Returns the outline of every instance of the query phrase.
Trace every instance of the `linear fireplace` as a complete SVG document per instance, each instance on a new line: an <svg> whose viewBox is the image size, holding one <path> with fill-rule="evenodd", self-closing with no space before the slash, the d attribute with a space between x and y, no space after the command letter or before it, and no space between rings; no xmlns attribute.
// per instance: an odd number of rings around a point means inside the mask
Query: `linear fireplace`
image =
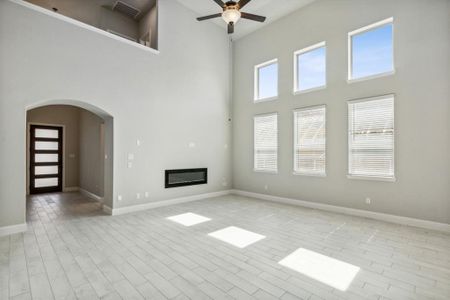
<svg viewBox="0 0 450 300"><path fill-rule="evenodd" d="M194 169L185 169L165 170L165 188L171 188L176 187L193 185L206 184L207 182L207 168L198 168Z"/></svg>

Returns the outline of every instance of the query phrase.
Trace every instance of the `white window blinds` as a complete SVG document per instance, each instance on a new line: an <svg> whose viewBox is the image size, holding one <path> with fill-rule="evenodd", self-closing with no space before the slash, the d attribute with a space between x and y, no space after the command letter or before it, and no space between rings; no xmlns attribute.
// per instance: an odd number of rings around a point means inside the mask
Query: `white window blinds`
<svg viewBox="0 0 450 300"><path fill-rule="evenodd" d="M350 101L348 105L349 121L349 174L355 176L372 177L394 179L394 95L389 95L370 99Z"/></svg>
<svg viewBox="0 0 450 300"><path fill-rule="evenodd" d="M270 114L266 115L254 116L254 167L255 171L277 172L278 137L278 133L277 114Z"/></svg>
<svg viewBox="0 0 450 300"><path fill-rule="evenodd" d="M299 174L324 176L326 171L326 110L325 106L317 106L294 111L294 172Z"/></svg>

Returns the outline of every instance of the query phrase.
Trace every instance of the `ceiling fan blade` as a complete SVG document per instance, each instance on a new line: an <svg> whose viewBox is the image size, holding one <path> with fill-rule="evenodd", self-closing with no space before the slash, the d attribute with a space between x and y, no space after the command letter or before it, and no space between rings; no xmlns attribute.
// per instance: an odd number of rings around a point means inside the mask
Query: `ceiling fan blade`
<svg viewBox="0 0 450 300"><path fill-rule="evenodd" d="M210 19L220 17L223 15L220 13L217 14L215 14L202 17L197 18L198 21L201 21Z"/></svg>
<svg viewBox="0 0 450 300"><path fill-rule="evenodd" d="M235 23L231 22L229 23L228 24L228 34L230 34L234 33L234 24Z"/></svg>
<svg viewBox="0 0 450 300"><path fill-rule="evenodd" d="M224 2L223 2L220 0L213 0L213 1L223 8L225 6Z"/></svg>
<svg viewBox="0 0 450 300"><path fill-rule="evenodd" d="M243 12L241 13L241 17L247 19L260 22L264 22L266 19L266 17L261 16L247 13Z"/></svg>
<svg viewBox="0 0 450 300"><path fill-rule="evenodd" d="M242 8L250 2L252 0L241 0L238 2L239 8Z"/></svg>

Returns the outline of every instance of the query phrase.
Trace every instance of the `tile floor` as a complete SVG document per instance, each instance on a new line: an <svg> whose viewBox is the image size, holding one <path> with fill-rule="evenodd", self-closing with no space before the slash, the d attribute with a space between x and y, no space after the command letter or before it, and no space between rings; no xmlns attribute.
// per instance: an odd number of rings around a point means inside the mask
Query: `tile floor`
<svg viewBox="0 0 450 300"><path fill-rule="evenodd" d="M28 199L28 232L0 238L0 299L247 299L450 299L450 235L354 217L267 202L231 195L114 217L103 215L99 204L76 193L33 196ZM208 234L228 227L236 227L265 237L241 249ZM189 213L189 224L195 223L195 214L211 219L187 226L166 218ZM303 262L294 257L298 254L308 254ZM298 264L292 268L285 265L293 262ZM344 274L349 266L352 273Z"/></svg>

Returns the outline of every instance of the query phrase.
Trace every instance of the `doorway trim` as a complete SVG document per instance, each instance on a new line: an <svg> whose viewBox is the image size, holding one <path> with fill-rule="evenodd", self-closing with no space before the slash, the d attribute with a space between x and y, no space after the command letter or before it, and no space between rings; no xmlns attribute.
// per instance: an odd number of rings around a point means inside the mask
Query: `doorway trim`
<svg viewBox="0 0 450 300"><path fill-rule="evenodd" d="M59 99L53 99L41 100L24 107L25 117L24 123L26 128L28 128L28 123L26 118L28 111L38 108L53 105L68 105L84 109L100 117L104 122L104 147L105 161L103 165L104 188L103 205L103 209L107 214L111 214L115 202L114 200L117 195L115 190L114 171L117 162L114 154L115 146L115 141L114 137L115 133L114 123L114 116L102 108L101 108L91 101L83 101L66 98L61 98ZM79 187L69 187L69 189L63 192L75 191L79 191ZM28 183L27 181L24 191L28 191ZM24 218L25 220L26 213L24 209ZM25 165L25 170L29 167ZM27 179L29 177L24 174ZM26 135L30 134L27 131Z"/></svg>

